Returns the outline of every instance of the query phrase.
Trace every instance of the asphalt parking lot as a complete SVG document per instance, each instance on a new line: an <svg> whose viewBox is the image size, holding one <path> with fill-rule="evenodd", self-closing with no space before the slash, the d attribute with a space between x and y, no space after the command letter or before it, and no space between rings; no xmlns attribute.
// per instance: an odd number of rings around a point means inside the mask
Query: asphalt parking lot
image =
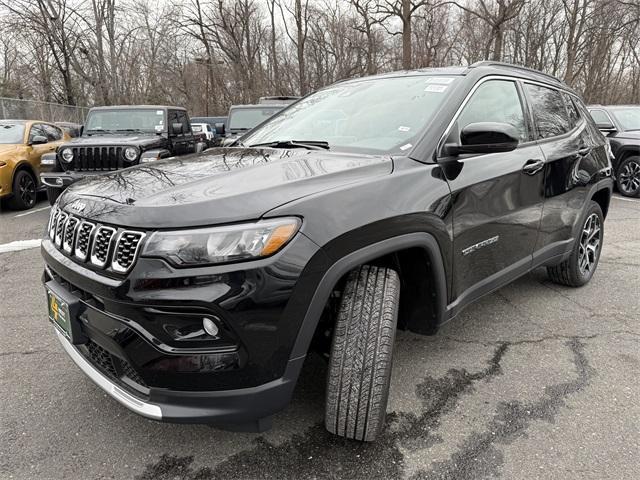
<svg viewBox="0 0 640 480"><path fill-rule="evenodd" d="M4 333L0 338L0 479L129 479L290 478L551 479L640 479L640 201L614 197L606 223L605 243L598 271L590 284L578 290L550 284L540 269L476 303L432 338L401 332L397 339L387 430L379 441L368 445L330 437L322 425L325 366L321 358L309 356L291 406L276 417L274 429L264 434L230 433L209 427L155 423L128 412L87 379L64 353L46 318L46 303L40 281L42 262L38 248L5 251L34 245L11 242L39 239L49 214L45 201L26 215L9 211L0 212L0 323Z"/></svg>

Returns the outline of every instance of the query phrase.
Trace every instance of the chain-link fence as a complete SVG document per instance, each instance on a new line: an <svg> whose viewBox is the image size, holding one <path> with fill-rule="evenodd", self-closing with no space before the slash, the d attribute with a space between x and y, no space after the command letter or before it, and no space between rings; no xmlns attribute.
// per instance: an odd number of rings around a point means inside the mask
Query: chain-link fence
<svg viewBox="0 0 640 480"><path fill-rule="evenodd" d="M87 112L90 108L76 106L59 104L47 102L0 97L0 119L5 119L38 120L53 122L70 122L83 124Z"/></svg>

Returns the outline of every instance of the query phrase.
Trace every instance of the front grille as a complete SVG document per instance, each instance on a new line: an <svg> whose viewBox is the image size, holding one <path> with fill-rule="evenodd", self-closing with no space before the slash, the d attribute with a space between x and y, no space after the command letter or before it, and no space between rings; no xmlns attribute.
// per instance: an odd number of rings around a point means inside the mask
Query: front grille
<svg viewBox="0 0 640 480"><path fill-rule="evenodd" d="M132 165L123 158L123 149L126 147L116 146L100 146L96 147L72 147L73 155L73 161L68 165L64 161L60 162L66 170L72 169L78 171L110 171L124 168Z"/></svg>
<svg viewBox="0 0 640 480"><path fill-rule="evenodd" d="M61 211L58 207L53 207L50 217L48 234L50 238L58 248L70 256L74 256L76 260L89 263L101 269L107 267L118 273L127 273L133 266L146 233L141 232L114 228L106 225L97 225Z"/></svg>
<svg viewBox="0 0 640 480"><path fill-rule="evenodd" d="M139 375L131 366L128 362L121 360L123 370L123 374L131 380L136 383L146 388L148 386L144 381Z"/></svg>

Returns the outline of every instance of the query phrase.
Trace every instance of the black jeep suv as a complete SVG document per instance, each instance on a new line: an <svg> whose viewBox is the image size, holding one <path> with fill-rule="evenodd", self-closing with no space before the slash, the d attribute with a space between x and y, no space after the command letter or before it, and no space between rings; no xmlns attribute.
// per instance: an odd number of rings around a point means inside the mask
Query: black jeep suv
<svg viewBox="0 0 640 480"><path fill-rule="evenodd" d="M196 142L191 127L187 111L182 107L142 105L143 106L113 106L92 108L88 113L82 135L59 147L55 153L43 155L41 163L44 172L41 176L42 183L46 184L49 202L53 205L64 189L73 183L87 176L121 169L162 158L196 152Z"/></svg>
<svg viewBox="0 0 640 480"><path fill-rule="evenodd" d="M623 105L609 106L593 105L588 107L590 113L599 129L606 135L612 150L614 174L619 192L623 195L631 197L640 197L640 105Z"/></svg>
<svg viewBox="0 0 640 480"><path fill-rule="evenodd" d="M145 417L174 422L194 422L257 430L269 427L271 415L287 406L306 355L315 347L329 358L326 398L326 426L332 433L359 440L373 440L384 425L396 327L430 335L473 301L537 267L545 266L552 281L576 287L589 282L598 264L613 183L606 143L580 99L559 80L527 69L487 62L468 67L407 71L345 81L323 89L299 101L247 135L239 147L211 149L201 155L147 164L83 181L67 189L52 212L42 247L50 319L66 352L89 377L120 403Z"/></svg>

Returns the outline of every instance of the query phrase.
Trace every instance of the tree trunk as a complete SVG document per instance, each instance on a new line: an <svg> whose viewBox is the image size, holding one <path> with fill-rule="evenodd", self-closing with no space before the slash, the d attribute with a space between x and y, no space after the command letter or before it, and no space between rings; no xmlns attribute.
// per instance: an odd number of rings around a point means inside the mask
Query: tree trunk
<svg viewBox="0 0 640 480"><path fill-rule="evenodd" d="M402 61L403 69L407 70L412 68L412 46L411 42L412 38L411 19L411 0L402 0L402 24L403 28L402 35L402 42L403 46L402 55Z"/></svg>

